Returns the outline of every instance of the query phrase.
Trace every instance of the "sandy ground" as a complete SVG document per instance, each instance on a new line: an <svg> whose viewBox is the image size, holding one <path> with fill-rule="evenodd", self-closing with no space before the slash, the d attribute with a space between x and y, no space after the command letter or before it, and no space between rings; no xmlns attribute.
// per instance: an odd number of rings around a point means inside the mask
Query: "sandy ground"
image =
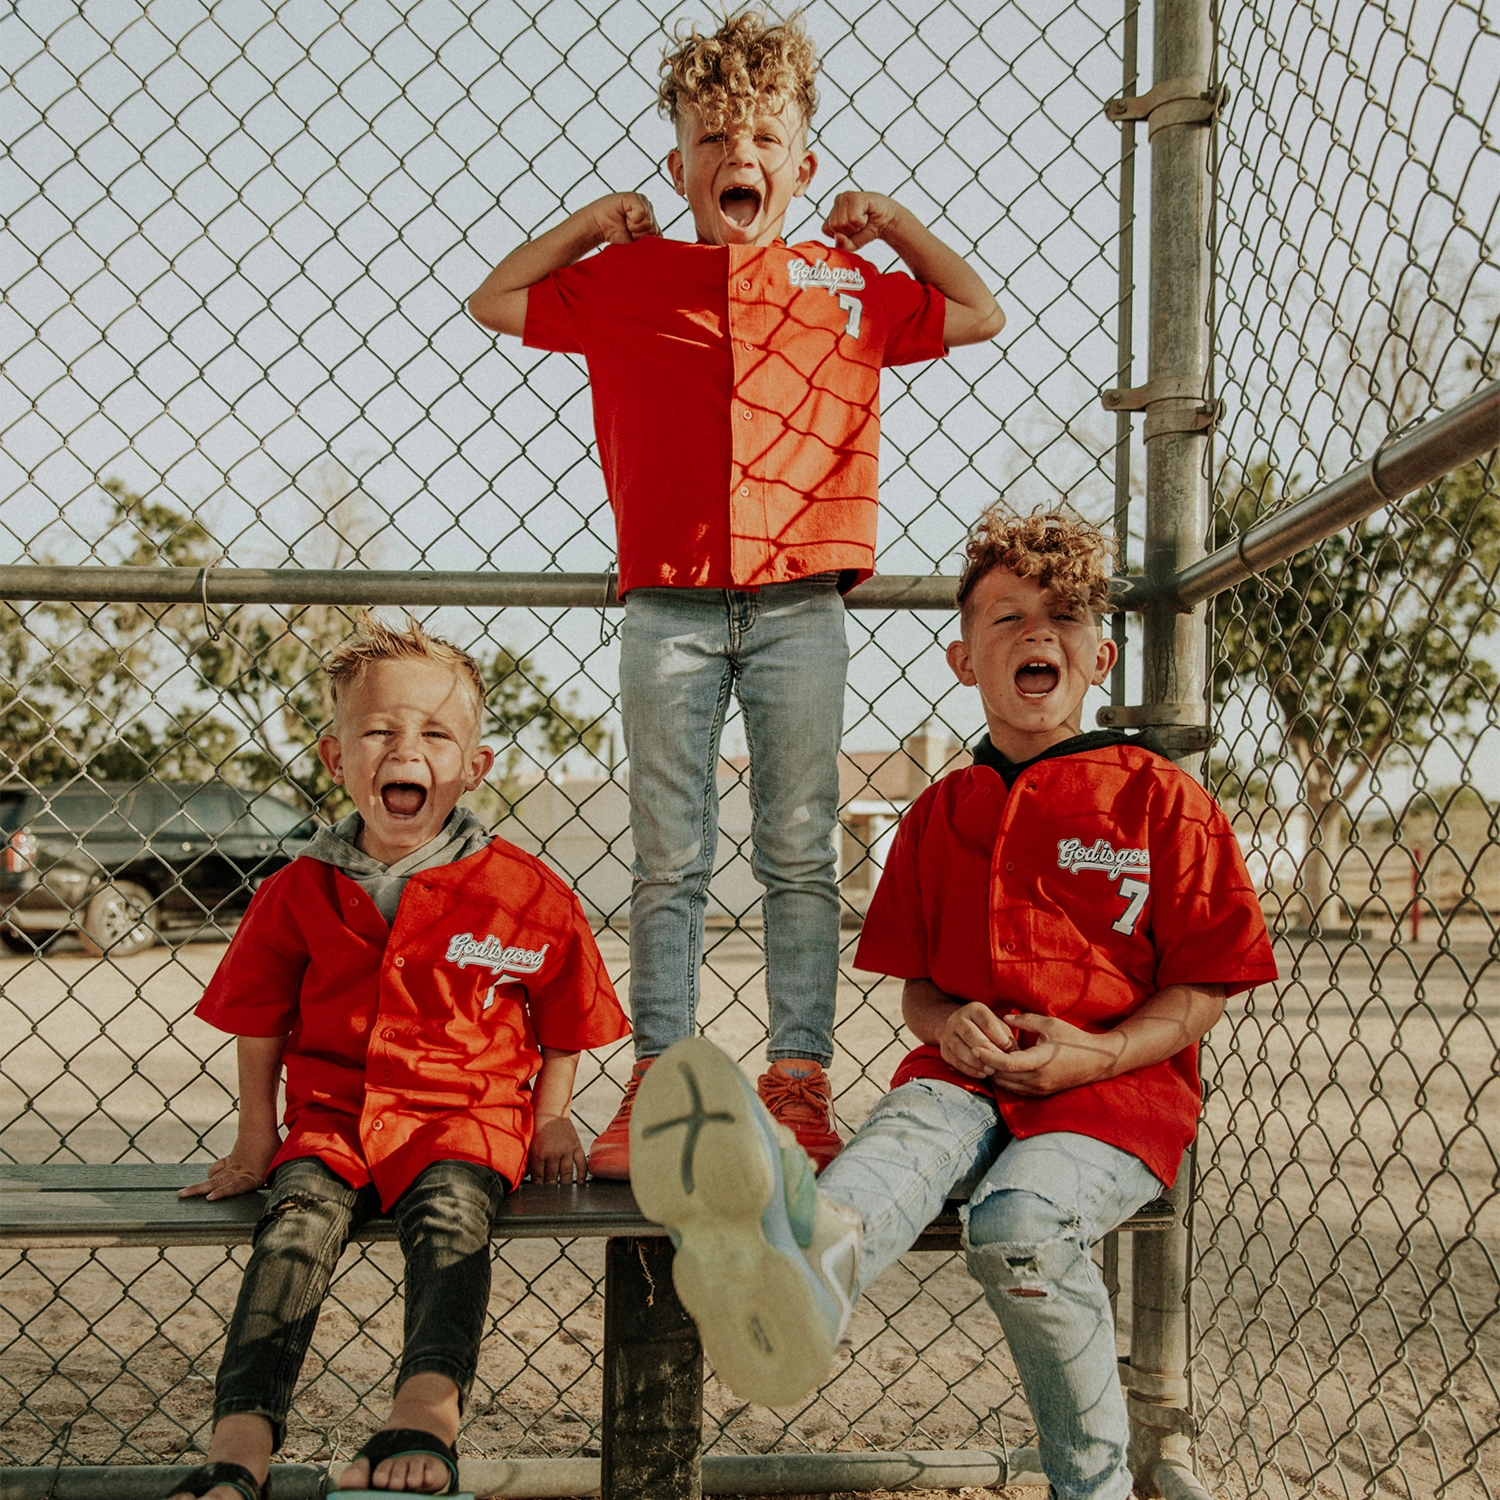
<svg viewBox="0 0 1500 1500"><path fill-rule="evenodd" d="M1474 1497L1500 1494L1500 1281L1497 1277L1500 987L1478 930L1448 949L1282 948L1283 983L1235 1002L1213 1036L1205 1130L1200 1138L1194 1303L1202 1466L1224 1495ZM9 1463L170 1459L204 1441L211 1380L244 1252L183 1249L33 1252L0 1262L0 1455ZM230 1143L232 1055L190 1012L223 948L198 944L105 964L59 946L42 959L0 961L0 1012L6 1044L0 1087L0 1151L17 1160L208 1159ZM801 1410L772 1412L740 1403L709 1377L706 1438L718 1450L1022 1446L1032 1434L998 1328L956 1256L910 1255L877 1283L855 1313L853 1352ZM490 1333L463 1441L473 1455L582 1453L597 1448L602 1244L521 1241L498 1246ZM383 1245L347 1253L305 1371L285 1456L318 1459L350 1451L381 1416L400 1332L399 1254ZM901 1057L898 986L844 970L833 1076L846 1124L859 1123ZM745 934L711 934L702 1013L710 1035L757 1071L764 1034L759 954ZM609 1119L630 1055L621 1047L585 1063L577 1110L587 1131ZM623 945L602 944L615 974L624 967Z"/></svg>

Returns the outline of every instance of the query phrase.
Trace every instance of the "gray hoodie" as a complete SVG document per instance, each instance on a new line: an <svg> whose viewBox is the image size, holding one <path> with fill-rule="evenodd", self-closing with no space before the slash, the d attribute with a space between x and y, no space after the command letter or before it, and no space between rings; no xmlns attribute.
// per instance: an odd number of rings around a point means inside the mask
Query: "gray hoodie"
<svg viewBox="0 0 1500 1500"><path fill-rule="evenodd" d="M387 866L357 848L356 841L364 825L361 815L356 812L332 825L320 827L300 857L313 858L343 871L365 889L388 924L393 924L403 890L409 878L416 873L466 858L484 848L493 837L470 809L458 807L452 813L436 837L427 844Z"/></svg>

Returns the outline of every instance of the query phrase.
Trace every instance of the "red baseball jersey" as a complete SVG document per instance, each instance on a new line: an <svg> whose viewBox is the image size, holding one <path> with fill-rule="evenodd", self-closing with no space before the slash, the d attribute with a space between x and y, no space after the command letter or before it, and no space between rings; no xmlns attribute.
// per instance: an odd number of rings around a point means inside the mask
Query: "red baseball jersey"
<svg viewBox="0 0 1500 1500"><path fill-rule="evenodd" d="M529 290L524 341L534 347L584 355L589 370L600 456L617 531L620 594L642 585L750 589L838 569L847 588L873 573L876 536L880 369L943 355L943 294L901 272L885 273L863 258L820 243L724 248L652 237L605 249L553 274Z"/></svg>
<svg viewBox="0 0 1500 1500"><path fill-rule="evenodd" d="M614 1041L630 1031L589 928L571 890L539 860L498 839L468 858L413 874L403 892L395 922L389 927L369 895L351 878L322 861L300 857L260 885L196 1012L224 1032L253 1037L285 1036L286 1138L273 1163L313 1155L355 1188L373 1181L386 1208L434 1161L457 1158L490 1166L513 1186L522 1180L532 1132L530 1082L541 1065L540 1046L577 1051Z"/></svg>
<svg viewBox="0 0 1500 1500"><path fill-rule="evenodd" d="M865 922L855 965L906 979L927 978L954 998L1062 1018L1088 1031L1105 1032L1159 990L1177 983L1224 984L1232 995L1278 975L1258 900L1228 819L1200 784L1169 761L1133 744L1113 744L1037 761L1022 771L1009 791L999 772L983 764L954 771L924 792L904 815ZM1133 1154L1169 1186L1195 1133L1201 1097L1195 1045L1149 1067L1038 1099L1023 1097L949 1067L934 1044L911 1051L892 1078L893 1087L915 1078L940 1078L975 1092L993 1092L1005 1123L1016 1138L1063 1130L1089 1135Z"/></svg>

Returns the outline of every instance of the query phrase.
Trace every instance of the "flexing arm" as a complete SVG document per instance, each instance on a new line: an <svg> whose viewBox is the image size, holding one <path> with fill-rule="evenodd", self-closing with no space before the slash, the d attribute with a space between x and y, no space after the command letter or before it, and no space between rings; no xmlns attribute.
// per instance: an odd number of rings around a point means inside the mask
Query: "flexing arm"
<svg viewBox="0 0 1500 1500"><path fill-rule="evenodd" d="M250 1037L237 1037L237 1060L239 1099L239 1116L236 1142L228 1156L213 1163L208 1179L180 1190L179 1197L204 1196L210 1201L255 1191L263 1185L270 1164L282 1142L277 1119L277 1101L286 1036Z"/></svg>
<svg viewBox="0 0 1500 1500"><path fill-rule="evenodd" d="M533 1083L534 1132L528 1160L531 1177L537 1182L566 1184L576 1180L581 1183L586 1175L586 1157L571 1118L572 1095L579 1053L542 1046L543 1063Z"/></svg>
<svg viewBox="0 0 1500 1500"><path fill-rule="evenodd" d="M619 193L601 198L572 214L560 224L514 250L499 263L468 301L469 312L480 324L495 331L521 337L524 332L529 288L555 271L573 263L606 242L622 244L659 233L650 202L638 193Z"/></svg>
<svg viewBox="0 0 1500 1500"><path fill-rule="evenodd" d="M974 269L903 207L885 195L848 192L839 194L822 229L843 249L856 251L877 237L890 245L918 280L939 290L946 300L944 340L948 348L995 338L1005 325L1005 317L995 298Z"/></svg>
<svg viewBox="0 0 1500 1500"><path fill-rule="evenodd" d="M1015 1031L1033 1033L1038 1039L1032 1046L1000 1057L990 1071L995 1083L1007 1091L1031 1097L1046 1096L1074 1086L1115 1077L1165 1060L1198 1041L1223 1014L1226 992L1224 984L1168 986L1143 1002L1133 1013L1108 1031L1092 1034L1056 1018L1024 1013L1006 1014L1003 1022Z"/></svg>

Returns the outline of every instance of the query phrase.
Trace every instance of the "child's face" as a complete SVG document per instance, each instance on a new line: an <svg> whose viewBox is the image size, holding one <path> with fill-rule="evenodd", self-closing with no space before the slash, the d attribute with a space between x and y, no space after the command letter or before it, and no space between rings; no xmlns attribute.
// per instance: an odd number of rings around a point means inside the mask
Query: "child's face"
<svg viewBox="0 0 1500 1500"><path fill-rule="evenodd" d="M1104 682L1116 660L1117 649L1084 607L1059 599L1033 580L997 568L979 579L968 601L963 638L947 647L947 660L962 683L979 688L993 745L1011 760L1023 761L1081 732L1082 703L1089 688Z"/></svg>
<svg viewBox="0 0 1500 1500"><path fill-rule="evenodd" d="M334 780L346 788L364 822L358 847L385 865L419 849L437 836L462 794L477 787L493 764L493 751L478 743L479 729L471 698L465 693L456 670L442 663L418 658L374 662L342 697L333 730L319 741L319 756Z"/></svg>
<svg viewBox="0 0 1500 1500"><path fill-rule="evenodd" d="M688 199L701 244L767 246L779 238L791 199L804 194L816 170L816 157L805 148L805 127L794 107L783 113L758 113L752 126L709 132L694 109L683 107L678 120L678 144L666 161L676 190Z"/></svg>

